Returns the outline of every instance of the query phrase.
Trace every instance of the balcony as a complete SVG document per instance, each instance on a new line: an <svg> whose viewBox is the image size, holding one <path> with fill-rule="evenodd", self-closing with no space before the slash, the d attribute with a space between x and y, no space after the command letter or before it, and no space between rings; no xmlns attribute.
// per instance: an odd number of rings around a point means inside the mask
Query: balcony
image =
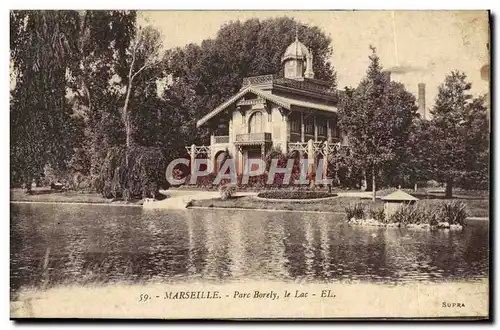
<svg viewBox="0 0 500 330"><path fill-rule="evenodd" d="M271 133L263 132L259 133L237 134L235 144L246 145L268 143L272 142Z"/></svg>

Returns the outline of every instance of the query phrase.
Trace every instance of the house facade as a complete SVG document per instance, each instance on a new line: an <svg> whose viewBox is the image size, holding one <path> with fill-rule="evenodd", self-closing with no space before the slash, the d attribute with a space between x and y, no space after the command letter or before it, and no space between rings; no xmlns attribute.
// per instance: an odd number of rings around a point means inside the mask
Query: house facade
<svg viewBox="0 0 500 330"><path fill-rule="evenodd" d="M199 146L193 145L186 148L190 154L192 162L200 153L204 153L210 159L214 170L220 168L226 149L235 161L238 174L245 172L248 160L257 158L263 159L270 150L279 148L284 153L298 152L298 156L308 158L308 164L314 164L332 154L343 144L347 144L347 136L338 128L338 94L328 83L314 78L313 53L297 39L287 48L282 58L284 69L284 78L273 75L267 75L243 78L241 91L203 117L197 123L197 127L207 127L213 132L209 146Z"/></svg>

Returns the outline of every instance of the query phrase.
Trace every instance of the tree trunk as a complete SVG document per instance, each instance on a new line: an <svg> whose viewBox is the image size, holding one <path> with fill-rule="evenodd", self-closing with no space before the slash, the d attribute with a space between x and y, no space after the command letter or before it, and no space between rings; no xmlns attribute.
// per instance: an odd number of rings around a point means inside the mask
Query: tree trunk
<svg viewBox="0 0 500 330"><path fill-rule="evenodd" d="M449 179L446 181L446 185L445 198L452 198L452 197L453 179Z"/></svg>
<svg viewBox="0 0 500 330"><path fill-rule="evenodd" d="M123 118L125 127L126 135L126 147L129 148L131 144L130 120L129 112L128 107L130 99L131 90L132 86L132 82L130 80L129 83L127 87L127 90L126 97L123 109Z"/></svg>
<svg viewBox="0 0 500 330"><path fill-rule="evenodd" d="M372 174L371 172L372 178L372 190L373 192L372 197L372 201L375 201L376 199L376 179L375 172L375 168L373 165L372 170Z"/></svg>
<svg viewBox="0 0 500 330"><path fill-rule="evenodd" d="M365 191L372 191L373 187L373 170L367 169L363 172L365 172L365 176L364 174L365 179L366 187Z"/></svg>

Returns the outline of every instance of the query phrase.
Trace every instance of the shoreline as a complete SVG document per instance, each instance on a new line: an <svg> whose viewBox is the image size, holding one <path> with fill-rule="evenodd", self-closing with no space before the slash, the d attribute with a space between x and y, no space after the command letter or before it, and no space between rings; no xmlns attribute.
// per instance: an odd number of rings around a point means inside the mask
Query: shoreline
<svg viewBox="0 0 500 330"><path fill-rule="evenodd" d="M114 206L137 207L141 207L142 209L142 205L138 204L127 203L119 202L82 202L60 201L37 201L15 200L10 200L11 205L12 204L51 204L84 205L89 205L110 206Z"/></svg>
<svg viewBox="0 0 500 330"><path fill-rule="evenodd" d="M340 215L346 213L341 211L323 211L301 210L276 209L256 208L228 207L219 207L197 206L190 206L185 209L187 210L191 209L210 210L217 210L240 211L249 211L272 212L300 213L309 214L331 214ZM114 203L85 202L76 202L54 201L19 201L11 200L10 203L13 204L54 204L77 205L87 205L110 206L115 206L134 207L141 208L144 206L136 204ZM489 221L489 217L481 217L471 216L466 218L467 220L480 221Z"/></svg>

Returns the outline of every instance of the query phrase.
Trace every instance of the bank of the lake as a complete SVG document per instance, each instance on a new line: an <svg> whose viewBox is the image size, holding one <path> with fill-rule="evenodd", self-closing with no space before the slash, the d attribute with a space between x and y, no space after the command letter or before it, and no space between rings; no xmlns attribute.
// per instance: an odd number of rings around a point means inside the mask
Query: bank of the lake
<svg viewBox="0 0 500 330"><path fill-rule="evenodd" d="M367 206L381 205L382 201L378 199L374 202L367 198L351 197L340 197L315 200L313 199L297 201L287 201L267 200L263 198L257 198L253 196L238 196L227 200L222 200L218 198L199 200L194 200L190 203L190 207L234 209L271 210L320 212L337 213L345 213L345 207L353 203L361 202ZM54 203L99 204L138 206L142 204L142 200L135 200L128 202L105 198L97 193L72 191L54 191L47 188L38 188L34 190L33 194L26 194L20 189L15 188L10 190L10 201L15 202ZM462 202L467 206L468 212L468 216L474 218L485 218L489 217L489 201L487 197L470 194L457 195L456 199ZM419 202L432 204L447 201L440 196L434 195L429 195ZM189 195L189 191L185 191L181 189L175 189L162 192L165 194L175 196L183 194Z"/></svg>
<svg viewBox="0 0 500 330"><path fill-rule="evenodd" d="M103 198L101 194L89 192L69 191L56 191L49 188L39 188L33 190L32 194L27 194L21 189L15 188L10 190L10 200L13 202L22 202L45 203L63 203L86 204L99 204L122 205L136 205L140 206L141 202L140 200L134 200L127 202L119 200Z"/></svg>
<svg viewBox="0 0 500 330"><path fill-rule="evenodd" d="M236 197L226 200L217 199L195 200L192 202L190 207L216 208L233 209L250 209L273 210L298 211L318 212L341 213L345 213L345 207L353 203L363 203L366 207L373 206L382 205L382 201L378 199L374 202L369 199L353 197L341 197L319 200L283 201L270 200L268 201L262 198L256 198L253 196L244 196L240 197ZM485 218L489 217L489 199L458 199L467 206L468 216L478 218ZM418 202L422 203L434 204L445 201L446 199L435 198L437 199L425 199Z"/></svg>

